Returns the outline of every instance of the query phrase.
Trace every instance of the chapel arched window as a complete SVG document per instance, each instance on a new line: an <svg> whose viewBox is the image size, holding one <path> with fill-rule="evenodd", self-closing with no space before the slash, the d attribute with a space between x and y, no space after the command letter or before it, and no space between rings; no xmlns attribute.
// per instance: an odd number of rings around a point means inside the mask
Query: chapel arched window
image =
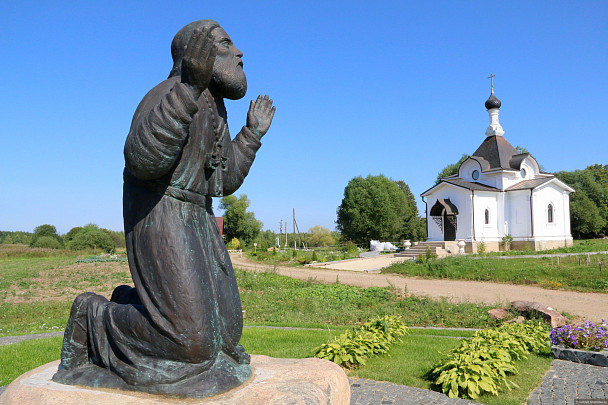
<svg viewBox="0 0 608 405"><path fill-rule="evenodd" d="M485 224L488 225L489 223L489 211L487 208L485 211Z"/></svg>
<svg viewBox="0 0 608 405"><path fill-rule="evenodd" d="M548 205L547 213L547 217L548 223L553 223L554 221L554 212L553 205L551 204Z"/></svg>

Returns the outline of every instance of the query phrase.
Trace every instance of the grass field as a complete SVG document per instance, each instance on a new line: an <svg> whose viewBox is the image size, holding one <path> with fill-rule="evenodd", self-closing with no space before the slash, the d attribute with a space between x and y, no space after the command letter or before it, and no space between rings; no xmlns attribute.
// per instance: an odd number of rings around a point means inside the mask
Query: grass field
<svg viewBox="0 0 608 405"><path fill-rule="evenodd" d="M400 314L408 325L426 326L430 325L480 328L496 325L486 312L491 307L472 304L458 304L396 294L388 289L375 287L366 289L337 284L324 284L296 280L270 273L251 273L236 270L246 324L307 326L314 325L352 325L381 314ZM127 263L76 263L77 255L41 257L4 257L0 254L0 336L16 335L58 330L65 327L71 303L78 294L85 291L92 291L108 297L116 285L131 283Z"/></svg>
<svg viewBox="0 0 608 405"><path fill-rule="evenodd" d="M533 285L550 289L563 289L576 291L608 293L608 255L599 254L591 256L588 264L586 255L556 258L551 257L502 259L498 257L482 257L474 258L458 256L441 259L431 259L424 263L408 262L401 263L382 269L382 273L395 273L413 277L458 279L463 280L488 281L514 284Z"/></svg>
<svg viewBox="0 0 608 405"><path fill-rule="evenodd" d="M586 240L575 240L572 246L540 251L524 250L514 250L495 252L487 252L483 254L486 256L505 256L528 255L557 254L555 253L576 253L597 252L608 251L608 239L590 239Z"/></svg>
<svg viewBox="0 0 608 405"><path fill-rule="evenodd" d="M495 326L497 322L488 316L487 311L490 307L473 304L459 304L414 297L386 288L360 288L337 284L319 284L312 281L300 281L270 273L252 273L236 270L247 325L277 325L310 328L293 330L246 327L241 342L250 353L281 357L298 358L310 356L313 348L351 327L377 315L392 314L401 315L408 325L431 326L454 326L480 328ZM64 328L73 298L82 291L92 291L109 296L113 287L130 281L127 264L123 263L75 263L76 256L67 252L40 257L38 253L4 254L0 245L0 336L59 331ZM365 367L349 371L350 375L404 384L428 389L431 383L424 376L445 352L459 344L457 337L467 337L471 332L449 330L411 329L411 333L391 349L390 355L370 359ZM0 346L0 385L6 384L22 373L37 366L59 358L61 337L24 342L7 346ZM550 364L550 358L533 355L525 367L520 367L522 375L514 377L514 381L521 385L521 389L503 394L498 397L481 398L481 402L501 404L520 403L539 382Z"/></svg>

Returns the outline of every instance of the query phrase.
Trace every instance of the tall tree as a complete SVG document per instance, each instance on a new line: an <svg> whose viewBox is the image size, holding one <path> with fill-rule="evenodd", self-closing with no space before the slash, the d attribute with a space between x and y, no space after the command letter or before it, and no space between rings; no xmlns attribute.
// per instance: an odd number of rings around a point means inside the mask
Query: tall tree
<svg viewBox="0 0 608 405"><path fill-rule="evenodd" d="M558 178L575 189L576 192L571 195L570 205L571 217L571 225L573 237L578 238L591 238L603 234L608 234L608 185L603 180L604 168L600 165L594 165L582 170L578 170L569 172L565 171L554 173Z"/></svg>
<svg viewBox="0 0 608 405"><path fill-rule="evenodd" d="M531 155L530 156L534 157L525 147L517 146L514 148L521 154L527 153ZM541 172L544 172L545 170L544 166L539 164L539 168Z"/></svg>
<svg viewBox="0 0 608 405"><path fill-rule="evenodd" d="M36 246L38 240L43 237L46 237L57 240L58 244L58 247L62 246L62 242L61 238L58 234L55 226L49 224L45 224L39 226L34 229L34 233L30 241L30 246Z"/></svg>
<svg viewBox="0 0 608 405"><path fill-rule="evenodd" d="M438 184L441 180L443 178L457 174L460 166L465 160L469 158L469 155L465 154L463 154L459 161L453 164L450 164L443 168L438 174L436 178L435 184Z"/></svg>
<svg viewBox="0 0 608 405"><path fill-rule="evenodd" d="M376 176L369 175L365 178L357 177L350 180L344 191L344 197L337 211L337 228L345 239L354 241L359 244L369 243L370 240L397 241L402 237L405 219L409 216L407 200L404 193L395 182L382 175Z"/></svg>
<svg viewBox="0 0 608 405"><path fill-rule="evenodd" d="M426 221L418 215L418 209L415 198L408 185L403 180L399 180L395 182L399 188L403 193L405 195L407 212L404 220L404 224L402 234L402 238L417 241L426 239Z"/></svg>
<svg viewBox="0 0 608 405"><path fill-rule="evenodd" d="M245 194L241 194L238 198L233 195L226 196L221 199L220 208L225 210L224 215L225 238L229 241L236 237L242 243L246 245L250 245L260 232L263 225L261 221L257 220L253 212L247 212L250 202Z"/></svg>

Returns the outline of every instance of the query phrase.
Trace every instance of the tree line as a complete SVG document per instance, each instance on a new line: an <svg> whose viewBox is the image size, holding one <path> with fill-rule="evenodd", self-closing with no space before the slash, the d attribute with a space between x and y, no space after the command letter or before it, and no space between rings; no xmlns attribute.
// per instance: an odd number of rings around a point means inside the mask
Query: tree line
<svg viewBox="0 0 608 405"><path fill-rule="evenodd" d="M562 171L554 173L556 177L576 190L570 197L570 209L572 234L575 239L584 239L600 237L605 237L608 233L608 165L594 164L582 170L568 171Z"/></svg>
<svg viewBox="0 0 608 405"><path fill-rule="evenodd" d="M243 194L237 197L233 195L223 197L220 201L220 208L224 210L223 216L225 240L230 249L251 248L256 244L256 248L265 249L276 246L278 241L280 246L294 247L294 242L300 248L303 244L308 247L320 247L333 246L342 243L340 235L336 232L318 225L312 227L306 232L296 235L292 233L286 235L270 230L262 230L263 223L255 218L254 212L248 211L250 203L247 195Z"/></svg>
<svg viewBox="0 0 608 405"><path fill-rule="evenodd" d="M44 224L35 228L33 233L23 232L0 231L0 243L5 244L26 244L32 247L58 249L85 250L98 250L110 253L117 248L126 248L124 233L123 231L114 231L102 228L95 224L88 224L81 227L75 227L65 234L60 235L55 226L48 224Z"/></svg>
<svg viewBox="0 0 608 405"><path fill-rule="evenodd" d="M262 230L263 223L255 218L255 213L248 211L250 203L247 195L222 197L219 208L224 209L224 223L225 239L232 247L251 248L255 243L259 249L267 249L276 245L278 239L281 246L294 246L294 240L297 246L317 247L341 245L351 242L365 246L372 240L399 242L406 239L417 241L426 239L426 218L419 216L415 198L407 184L401 180L395 181L382 175L374 176L370 175L364 178L360 176L351 179L345 188L343 199L337 209L336 232L318 225L299 235L290 234L286 236L270 230ZM608 236L608 165L594 164L582 170L556 172L555 176L576 190L570 198L571 224L573 237L579 239ZM0 231L0 243L5 244L17 243L28 244L33 247L77 249L98 249L108 252L125 247L124 232L105 229L93 224L72 228L67 234L59 235L53 225L46 224L36 227L33 233ZM458 167L468 156L464 154L459 162L447 166L437 174L438 179L457 173Z"/></svg>

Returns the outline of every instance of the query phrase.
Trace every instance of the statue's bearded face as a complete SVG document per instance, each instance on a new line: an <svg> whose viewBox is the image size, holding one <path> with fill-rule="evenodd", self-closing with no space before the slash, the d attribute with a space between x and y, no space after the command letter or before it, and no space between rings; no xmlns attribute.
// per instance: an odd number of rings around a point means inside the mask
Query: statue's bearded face
<svg viewBox="0 0 608 405"><path fill-rule="evenodd" d="M243 55L241 51L235 47L227 33L220 26L211 31L217 51L214 66L213 73L209 87L212 92L228 99L236 100L244 97L247 89L247 82L246 77L243 71L243 63L241 59Z"/></svg>

